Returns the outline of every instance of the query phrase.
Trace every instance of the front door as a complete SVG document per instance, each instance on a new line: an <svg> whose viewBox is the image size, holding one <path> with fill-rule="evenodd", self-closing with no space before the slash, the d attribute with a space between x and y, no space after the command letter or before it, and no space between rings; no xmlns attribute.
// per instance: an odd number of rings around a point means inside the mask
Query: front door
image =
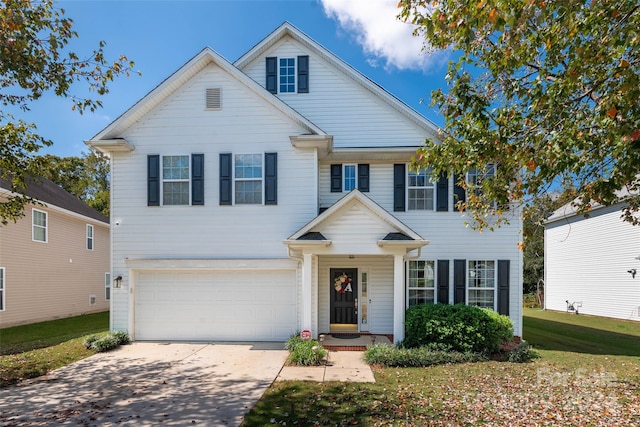
<svg viewBox="0 0 640 427"><path fill-rule="evenodd" d="M358 294L357 283L358 273L357 269L352 268L350 269L330 269L330 321L332 329L336 329L357 330L358 322Z"/></svg>

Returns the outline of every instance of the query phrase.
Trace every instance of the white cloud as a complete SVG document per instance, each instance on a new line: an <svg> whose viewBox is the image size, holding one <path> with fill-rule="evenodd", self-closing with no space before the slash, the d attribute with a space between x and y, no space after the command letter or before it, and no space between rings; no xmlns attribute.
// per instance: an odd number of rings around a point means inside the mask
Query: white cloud
<svg viewBox="0 0 640 427"><path fill-rule="evenodd" d="M393 67L400 69L426 70L442 63L442 54L430 54L423 50L423 38L411 35L415 26L399 21L396 17L400 11L397 7L397 0L321 0L326 15L338 21L341 27L355 34L357 42L362 46L364 51L369 57L370 65L375 66L382 62L386 68Z"/></svg>

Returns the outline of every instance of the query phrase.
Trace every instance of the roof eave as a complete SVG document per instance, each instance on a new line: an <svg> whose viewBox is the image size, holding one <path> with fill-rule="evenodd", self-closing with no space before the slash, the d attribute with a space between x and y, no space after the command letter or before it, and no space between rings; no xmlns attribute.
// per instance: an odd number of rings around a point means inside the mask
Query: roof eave
<svg viewBox="0 0 640 427"><path fill-rule="evenodd" d="M282 242L286 245L292 248L303 247L317 247L321 246L324 247L328 246L332 244L332 240L305 240L291 239L287 239Z"/></svg>
<svg viewBox="0 0 640 427"><path fill-rule="evenodd" d="M94 140L87 140L83 142L90 147L95 149L100 152L107 155L111 153L118 152L131 152L136 148L126 140L121 138L116 139Z"/></svg>
<svg viewBox="0 0 640 427"><path fill-rule="evenodd" d="M428 240L378 240L376 244L380 247L400 247L410 249L415 249L423 247L429 244L431 242Z"/></svg>

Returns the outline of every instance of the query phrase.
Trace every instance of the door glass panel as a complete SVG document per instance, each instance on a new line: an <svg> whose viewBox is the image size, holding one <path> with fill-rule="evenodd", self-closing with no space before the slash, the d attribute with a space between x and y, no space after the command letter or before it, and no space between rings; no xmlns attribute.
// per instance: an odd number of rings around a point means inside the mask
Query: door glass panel
<svg viewBox="0 0 640 427"><path fill-rule="evenodd" d="M361 279L361 324L367 324L368 320L368 280L367 273L363 271Z"/></svg>

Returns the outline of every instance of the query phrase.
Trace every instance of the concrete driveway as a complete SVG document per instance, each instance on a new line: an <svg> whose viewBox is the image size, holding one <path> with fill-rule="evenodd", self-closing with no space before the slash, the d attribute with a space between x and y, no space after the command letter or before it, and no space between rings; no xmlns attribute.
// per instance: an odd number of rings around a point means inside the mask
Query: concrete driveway
<svg viewBox="0 0 640 427"><path fill-rule="evenodd" d="M213 344L161 343L134 343L108 353L102 353L52 372L48 375L27 383L0 390L0 426L79 425L87 426L176 425L237 426L278 375L288 354L281 343L217 343Z"/></svg>

